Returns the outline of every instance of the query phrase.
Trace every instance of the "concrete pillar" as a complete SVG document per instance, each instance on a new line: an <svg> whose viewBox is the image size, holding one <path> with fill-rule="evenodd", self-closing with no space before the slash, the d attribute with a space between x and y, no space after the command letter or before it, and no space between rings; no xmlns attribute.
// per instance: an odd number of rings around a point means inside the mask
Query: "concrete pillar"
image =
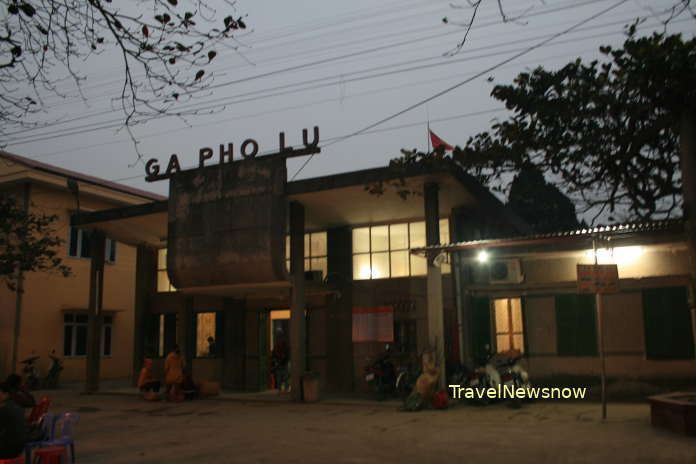
<svg viewBox="0 0 696 464"><path fill-rule="evenodd" d="M145 345L146 327L148 327L148 318L151 314L149 304L151 295L154 293L156 284L156 250L142 245L137 246L136 261L136 276L134 310L134 340L132 385L136 385L145 355Z"/></svg>
<svg viewBox="0 0 696 464"><path fill-rule="evenodd" d="M85 392L90 393L97 392L99 387L102 321L103 316L102 311L104 279L105 239L103 232L95 230L90 234L90 257L91 255L88 314L87 353L86 361Z"/></svg>
<svg viewBox="0 0 696 464"><path fill-rule="evenodd" d="M290 251L292 288L291 293L290 339L291 385L291 396L293 401L302 401L302 395L301 382L305 371L306 355L305 285L304 266L304 206L297 202L290 202Z"/></svg>
<svg viewBox="0 0 696 464"><path fill-rule="evenodd" d="M429 347L435 350L436 358L440 364L439 388L445 390L445 371L446 363L444 345L444 324L442 278L441 269L433 264L433 256L429 256L427 267L427 281L426 285L428 330L428 339ZM439 245L439 186L435 183L427 183L424 188L424 199L426 230L426 245Z"/></svg>

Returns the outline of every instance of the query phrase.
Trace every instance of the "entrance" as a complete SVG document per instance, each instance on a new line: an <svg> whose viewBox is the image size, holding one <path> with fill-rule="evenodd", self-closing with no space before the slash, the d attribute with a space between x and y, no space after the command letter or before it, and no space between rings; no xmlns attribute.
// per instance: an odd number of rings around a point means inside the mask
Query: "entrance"
<svg viewBox="0 0 696 464"><path fill-rule="evenodd" d="M273 367L273 356L274 350L284 351L289 359L289 352L290 348L289 341L289 331L290 309L282 310L271 310L270 315L268 351L269 367L267 374L267 382L268 388L279 388L277 381L274 377Z"/></svg>

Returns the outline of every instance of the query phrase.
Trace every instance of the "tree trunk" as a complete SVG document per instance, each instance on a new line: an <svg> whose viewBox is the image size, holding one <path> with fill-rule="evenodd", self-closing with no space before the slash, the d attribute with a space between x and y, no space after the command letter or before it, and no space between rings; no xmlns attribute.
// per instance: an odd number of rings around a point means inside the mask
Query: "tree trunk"
<svg viewBox="0 0 696 464"><path fill-rule="evenodd" d="M682 179L683 201L683 207L685 222L685 233L689 251L690 265L690 275L691 279L689 293L689 300L692 316L692 329L696 339L696 105L692 102L683 112L681 120L680 137L680 160Z"/></svg>

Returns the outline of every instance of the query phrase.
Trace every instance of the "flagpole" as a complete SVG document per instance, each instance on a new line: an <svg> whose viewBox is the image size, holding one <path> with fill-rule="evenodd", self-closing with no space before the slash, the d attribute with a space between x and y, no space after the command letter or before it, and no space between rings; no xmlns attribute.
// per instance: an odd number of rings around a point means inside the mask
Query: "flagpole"
<svg viewBox="0 0 696 464"><path fill-rule="evenodd" d="M430 142L430 136L429 117L429 111L426 104L427 126L427 132L426 136L427 140L427 144L428 150L427 148L427 153L430 153L431 149Z"/></svg>

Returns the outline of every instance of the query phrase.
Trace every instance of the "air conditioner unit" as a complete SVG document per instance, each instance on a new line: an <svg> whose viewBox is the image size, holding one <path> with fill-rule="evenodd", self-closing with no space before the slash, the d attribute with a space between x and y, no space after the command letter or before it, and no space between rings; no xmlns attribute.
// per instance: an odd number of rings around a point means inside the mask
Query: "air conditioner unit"
<svg viewBox="0 0 696 464"><path fill-rule="evenodd" d="M489 283L494 284L513 283L517 284L523 282L524 276L522 272L520 260L518 259L506 259L504 260L494 260L490 262L489 269Z"/></svg>

